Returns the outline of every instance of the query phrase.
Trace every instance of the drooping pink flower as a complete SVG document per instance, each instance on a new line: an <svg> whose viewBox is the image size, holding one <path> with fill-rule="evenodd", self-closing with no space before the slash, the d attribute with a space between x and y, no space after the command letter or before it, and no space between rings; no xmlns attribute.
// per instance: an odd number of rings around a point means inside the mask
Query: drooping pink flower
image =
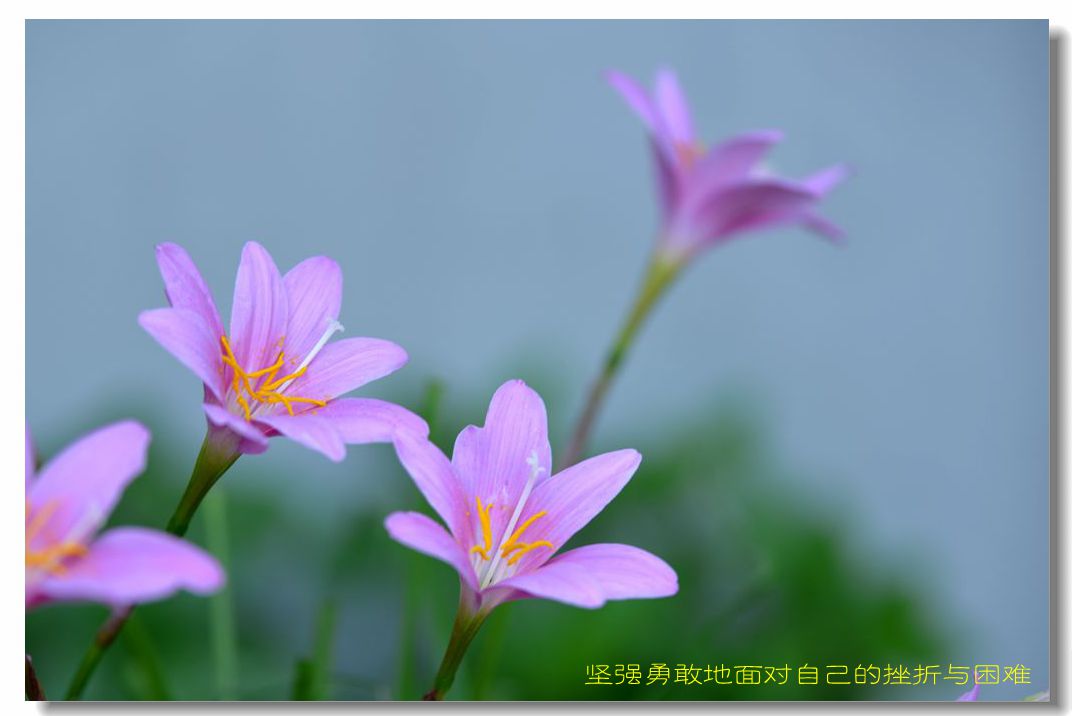
<svg viewBox="0 0 1072 716"><path fill-rule="evenodd" d="M232 432L239 440L239 451L256 454L267 449L268 438L282 434L339 462L345 456L345 444L391 441L399 430L428 435L425 421L398 405L375 399L342 398L338 397L397 370L408 360L404 350L390 341L360 337L328 342L343 327L337 322L342 298L342 273L336 262L322 255L306 259L282 276L268 252L254 241L245 244L236 278L229 331L225 331L213 297L189 255L179 246L168 243L157 246L157 259L171 308L144 311L138 318L143 328L204 382L204 409L211 428Z"/></svg>
<svg viewBox="0 0 1072 716"><path fill-rule="evenodd" d="M613 499L636 471L642 457L634 450L622 450L593 457L552 476L545 409L541 398L520 380L506 382L493 396L483 428L469 426L458 435L451 461L429 441L412 436L395 441L400 460L447 528L421 513L400 511L387 517L386 528L394 540L451 565L460 576L470 607L486 612L504 601L525 598L546 598L585 608L601 607L607 600L665 597L677 593L677 575L663 560L639 548L622 544L597 544L579 547L555 556L559 549Z"/></svg>
<svg viewBox="0 0 1072 716"><path fill-rule="evenodd" d="M709 149L702 144L695 132L690 111L676 75L669 69L657 73L651 96L633 79L619 72L610 72L607 78L645 125L652 141L661 210L663 215L660 247L669 253L687 257L704 248L721 244L745 232L792 224L802 225L832 240L840 240L844 235L839 228L816 212L816 204L848 174L844 165L835 165L801 180L792 180L771 176L758 168L759 163L772 146L782 139L782 133L775 130L749 132L729 139Z"/></svg>
<svg viewBox="0 0 1072 716"><path fill-rule="evenodd" d="M33 451L28 429L26 436L26 494L25 595L27 609L54 601L95 601L120 609L135 604L163 599L180 589L203 595L217 591L224 582L224 572L213 557L184 540L163 532L139 527L117 527L96 535L116 505L127 484L144 470L150 433L138 423L127 421L104 427L78 440L50 461L35 475Z"/></svg>

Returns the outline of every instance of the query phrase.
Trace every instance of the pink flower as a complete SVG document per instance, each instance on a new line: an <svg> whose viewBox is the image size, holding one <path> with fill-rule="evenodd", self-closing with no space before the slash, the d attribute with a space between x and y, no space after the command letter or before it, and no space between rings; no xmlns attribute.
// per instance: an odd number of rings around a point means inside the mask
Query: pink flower
<svg viewBox="0 0 1072 716"><path fill-rule="evenodd" d="M773 177L759 170L757 165L770 148L783 138L780 131L759 131L738 135L708 150L697 138L686 99L675 74L667 69L657 73L654 90L650 96L635 80L621 73L611 72L607 78L645 125L652 142L663 222L660 247L671 255L689 257L704 248L719 245L745 232L791 224L803 225L832 240L840 240L843 235L840 229L816 213L815 205L848 174L844 166L836 165L799 181Z"/></svg>
<svg viewBox="0 0 1072 716"><path fill-rule="evenodd" d="M144 470L150 434L142 425L127 420L102 428L80 439L44 466L39 475L35 475L33 451L28 429L26 436L26 578L25 593L27 609L52 601L95 601L120 609L138 603L163 599L181 588L203 596L218 590L224 582L224 572L212 556L183 540L163 532L139 527L114 528L95 536L115 506L128 483Z"/></svg>
<svg viewBox="0 0 1072 716"><path fill-rule="evenodd" d="M428 435L425 422L405 408L379 400L338 397L399 369L408 360L404 350L392 342L373 338L352 338L328 342L343 327L337 322L342 297L342 275L339 266L326 256L311 257L281 276L268 251L253 241L244 246L236 280L229 332L225 332L212 295L189 255L176 244L161 244L156 252L170 308L145 311L138 318L143 328L204 382L204 407L211 429L233 433L241 452L256 453L266 451L269 437L282 434L339 462L345 456L345 444L391 441L399 430Z"/></svg>
<svg viewBox="0 0 1072 716"><path fill-rule="evenodd" d="M539 396L518 379L501 386L491 400L484 427L469 426L458 435L451 460L426 440L411 435L395 442L400 460L446 527L417 512L398 512L387 517L386 528L394 540L449 564L459 573L468 604L485 613L504 601L526 598L546 598L585 608L601 607L607 600L664 597L677 593L677 575L665 562L644 550L624 544L596 544L577 548L555 556L559 549L610 502L634 474L642 458L635 450L622 450L593 457L551 477L551 457L544 405Z"/></svg>

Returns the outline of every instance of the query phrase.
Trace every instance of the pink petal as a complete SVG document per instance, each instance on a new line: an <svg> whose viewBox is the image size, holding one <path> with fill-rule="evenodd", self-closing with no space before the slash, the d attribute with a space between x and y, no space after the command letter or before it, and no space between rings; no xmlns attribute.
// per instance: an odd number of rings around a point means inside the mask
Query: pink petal
<svg viewBox="0 0 1072 716"><path fill-rule="evenodd" d="M39 584L38 591L49 599L65 601L83 600L104 603L116 608L162 599L181 589L202 595L214 592L224 584L225 576L218 562L206 552L185 541L163 532L136 527L110 529L91 545L89 552L84 558L72 562L65 572L48 577Z"/></svg>
<svg viewBox="0 0 1072 716"><path fill-rule="evenodd" d="M305 260L289 271L283 278L289 312L285 334L285 354L300 361L306 356L328 328L331 322L339 317L342 293L342 272L337 263L328 257L316 256Z"/></svg>
<svg viewBox="0 0 1072 716"><path fill-rule="evenodd" d="M533 469L529 462L534 454L542 471L536 481L537 486L548 478L551 467L551 449L548 441L546 411L543 401L537 393L520 380L512 380L503 384L492 397L483 428L468 426L457 437L453 453L453 463L465 486L468 494L504 507L511 507L517 502Z"/></svg>
<svg viewBox="0 0 1072 716"><path fill-rule="evenodd" d="M598 514L620 491L636 471L641 461L641 455L634 450L626 449L596 456L570 467L534 488L522 518L545 510L547 516L534 523L525 534L525 541L547 540L553 545L553 550L539 549L530 552L519 561L518 571L522 572L542 563L556 550L560 549L572 536Z"/></svg>
<svg viewBox="0 0 1072 716"><path fill-rule="evenodd" d="M751 174L756 165L771 148L783 138L783 134L776 130L750 132L739 135L723 142L709 150L696 164L693 180L693 192L699 195L705 195L727 185L744 179Z"/></svg>
<svg viewBox="0 0 1072 716"><path fill-rule="evenodd" d="M200 378L210 393L220 400L225 393L223 386L223 366L219 339L199 314L189 309L175 308L165 308L143 311L138 318L139 324L161 345Z"/></svg>
<svg viewBox="0 0 1072 716"><path fill-rule="evenodd" d="M212 403L204 403L202 407L210 424L218 427L227 429L239 436L243 441L240 448L243 453L256 454L264 452L268 446L268 438L262 430L252 423L246 421L243 416L236 415L220 405Z"/></svg>
<svg viewBox="0 0 1072 716"><path fill-rule="evenodd" d="M675 571L661 559L642 549L624 544L596 544L577 548L558 556L534 571L512 577L497 584L496 588L511 588L530 596L550 599L582 607L593 608L601 606L608 600L666 597L678 593L678 583Z"/></svg>
<svg viewBox="0 0 1072 716"><path fill-rule="evenodd" d="M340 433L331 420L314 413L301 413L293 416L286 414L276 414L255 417L257 423L267 425L287 437L305 446L322 453L334 462L339 462L345 457L346 449Z"/></svg>
<svg viewBox="0 0 1072 716"><path fill-rule="evenodd" d="M275 360L281 347L279 340L283 338L288 314L286 290L278 270L270 255L263 247L255 242L249 242L244 246L236 278L229 337L230 343L239 364L248 371L254 371L272 364Z"/></svg>
<svg viewBox="0 0 1072 716"><path fill-rule="evenodd" d="M428 503L438 513L459 543L467 545L472 543L472 533L469 521L466 517L466 502L461 483L452 464L438 448L426 439L410 434L399 434L394 442L399 459Z"/></svg>
<svg viewBox="0 0 1072 716"><path fill-rule="evenodd" d="M674 143L679 144L691 145L695 140L695 136L690 113L688 105L676 75L672 70L665 69L658 72L655 79L654 92L655 100L664 125Z"/></svg>
<svg viewBox="0 0 1072 716"><path fill-rule="evenodd" d="M815 192L802 185L780 180L759 180L732 186L720 192L710 199L695 219L696 223L702 227L702 232L711 239L720 240L739 232L786 223L799 218L803 212L819 198Z"/></svg>
<svg viewBox="0 0 1072 716"><path fill-rule="evenodd" d="M393 441L402 432L426 439L429 431L427 423L417 415L402 407L382 400L361 398L344 398L332 401L324 408L316 411L317 416L331 421L346 444L358 444L388 442Z"/></svg>
<svg viewBox="0 0 1072 716"><path fill-rule="evenodd" d="M127 485L145 469L150 433L144 426L132 421L124 421L95 430L69 446L44 466L30 488L28 499L34 509L43 509L50 505L51 515L38 537L44 543L60 542L69 539L80 540L96 532L111 513Z"/></svg>
<svg viewBox="0 0 1072 716"><path fill-rule="evenodd" d="M805 212L801 220L801 224L805 227L836 244L845 244L845 233L843 229L824 217L814 212Z"/></svg>
<svg viewBox="0 0 1072 716"><path fill-rule="evenodd" d="M657 110L643 87L632 78L617 71L609 71L606 75L607 80L619 93L630 107L641 120L650 133L655 131Z"/></svg>
<svg viewBox="0 0 1072 716"><path fill-rule="evenodd" d="M397 512L388 516L384 524L392 539L417 551L445 562L454 568L469 587L475 591L478 590L475 572L468 557L462 548L443 527L425 515L414 512Z"/></svg>
<svg viewBox="0 0 1072 716"><path fill-rule="evenodd" d="M166 295L171 307L190 310L199 315L217 339L223 335L222 321L209 288L188 253L181 247L173 243L164 243L156 246L156 256L159 269L164 281Z"/></svg>
<svg viewBox="0 0 1072 716"><path fill-rule="evenodd" d="M356 389L368 383L394 372L407 362L408 356L402 348L389 341L372 338L349 338L327 344L310 364L306 373L291 384L285 394L323 400L330 400Z"/></svg>
<svg viewBox="0 0 1072 716"><path fill-rule="evenodd" d="M801 181L801 184L820 196L824 195L846 179L851 172L847 166L839 164L827 168L815 173Z"/></svg>

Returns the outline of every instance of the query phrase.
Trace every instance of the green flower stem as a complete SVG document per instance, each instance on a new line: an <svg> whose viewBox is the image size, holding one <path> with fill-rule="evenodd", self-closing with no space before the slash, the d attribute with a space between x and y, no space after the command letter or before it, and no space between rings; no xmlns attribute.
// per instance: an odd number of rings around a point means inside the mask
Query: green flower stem
<svg viewBox="0 0 1072 716"><path fill-rule="evenodd" d="M470 644L488 615L489 610L475 610L472 606L472 596L467 587L463 586L461 600L448 645L442 661L434 681L433 688L423 696L423 700L430 701L442 700L453 684L456 672Z"/></svg>
<svg viewBox="0 0 1072 716"><path fill-rule="evenodd" d="M238 438L228 431L216 431L210 428L200 451L187 487L166 528L168 532L180 537L185 535L194 514L211 488L241 455L237 449Z"/></svg>
<svg viewBox="0 0 1072 716"><path fill-rule="evenodd" d="M79 700L89 680L106 651L114 641L123 627L131 612L132 608L114 611L97 632L92 643L83 658L65 696L65 700Z"/></svg>
<svg viewBox="0 0 1072 716"><path fill-rule="evenodd" d="M582 457L590 435L609 389L640 328L666 289L676 277L684 263L684 259L656 251L649 262L642 284L630 311L605 359L600 372L589 392L580 417L574 429L561 469L577 463Z"/></svg>
<svg viewBox="0 0 1072 716"><path fill-rule="evenodd" d="M228 431L214 429L210 427L195 464L188 486L166 528L168 532L180 537L184 535L195 512L210 489L238 458L238 438ZM97 632L91 645L84 655L66 693L65 700L80 700L85 688L107 650L115 640L125 624L133 608L129 607L113 613Z"/></svg>

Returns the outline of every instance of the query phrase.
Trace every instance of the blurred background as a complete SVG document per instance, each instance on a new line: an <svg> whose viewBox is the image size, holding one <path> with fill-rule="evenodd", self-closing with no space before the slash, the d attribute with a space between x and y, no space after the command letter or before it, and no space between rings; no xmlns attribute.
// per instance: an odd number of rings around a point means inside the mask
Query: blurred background
<svg viewBox="0 0 1072 716"><path fill-rule="evenodd" d="M520 376L542 393L550 412L553 446L561 452L587 386L638 281L657 226L647 144L639 124L601 78L610 67L648 79L660 65L678 69L701 134L711 142L738 131L777 126L788 134L769 164L793 177L844 160L857 174L830 197L823 212L848 230L849 244L838 249L793 229L754 235L701 258L659 306L620 376L595 435L593 451L635 446L646 460L623 494L572 542L627 541L659 553L679 571L681 592L673 599L614 603L595 613L535 600L498 609L476 640L452 698L814 698L951 699L964 687L623 687L584 687L587 664L1025 664L1032 685L984 687L983 699L1019 699L1048 687L1048 244L1047 24L1043 22L31 22L27 24L27 412L42 459L105 422L133 416L153 429L150 469L128 491L112 522L163 526L185 483L204 432L199 382L137 327L137 312L165 304L152 246L175 240L193 255L226 317L241 245L260 240L284 270L311 254L330 254L345 270L344 334L391 338L410 351L410 365L361 393L398 401L428 416L444 449L463 425L480 422L494 388ZM381 525L389 510L427 509L386 446L353 447L342 465L278 439L267 454L240 459L198 516L191 537L226 556L232 587L211 601L184 596L139 610L87 692L90 698L414 698L428 688L446 641L458 594L452 570L390 542ZM49 696L60 696L105 610L62 604L27 616L27 644Z"/></svg>

